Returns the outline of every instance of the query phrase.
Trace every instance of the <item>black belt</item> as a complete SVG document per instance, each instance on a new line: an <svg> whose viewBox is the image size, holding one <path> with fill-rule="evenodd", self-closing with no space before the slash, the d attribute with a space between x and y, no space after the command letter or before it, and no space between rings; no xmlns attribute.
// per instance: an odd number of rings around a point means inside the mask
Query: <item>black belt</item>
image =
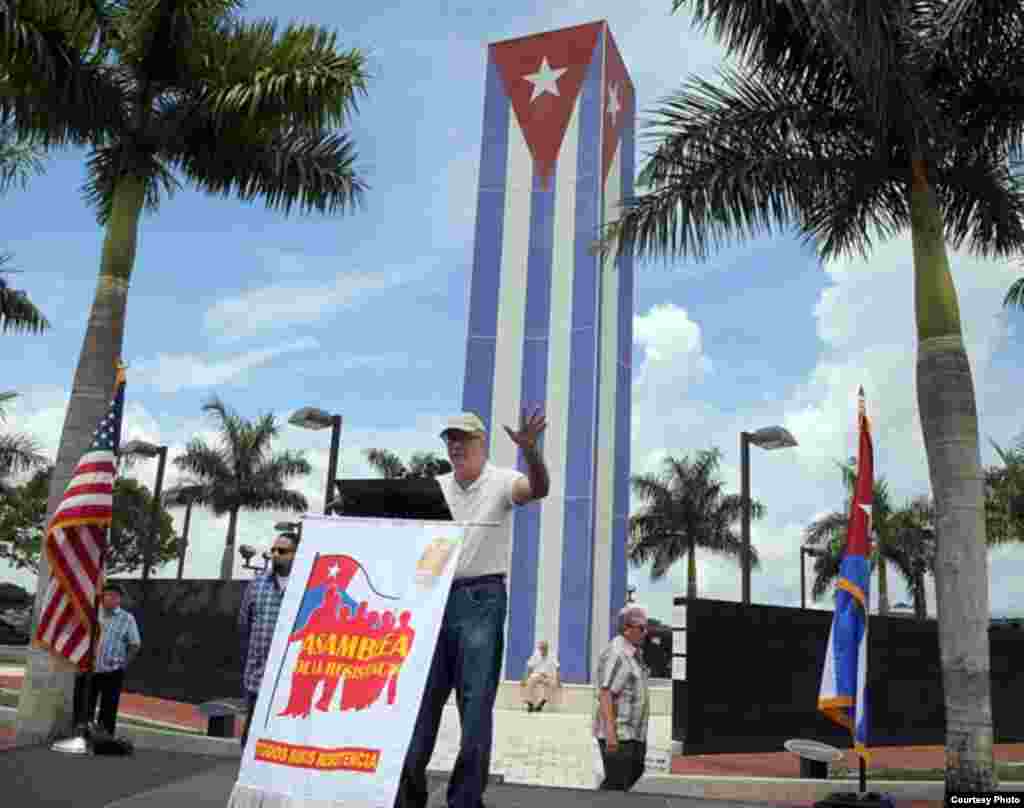
<svg viewBox="0 0 1024 808"><path fill-rule="evenodd" d="M454 580L451 586L451 591L467 586L472 586L481 584L498 583L504 584L506 576L502 573L472 577L462 578Z"/></svg>

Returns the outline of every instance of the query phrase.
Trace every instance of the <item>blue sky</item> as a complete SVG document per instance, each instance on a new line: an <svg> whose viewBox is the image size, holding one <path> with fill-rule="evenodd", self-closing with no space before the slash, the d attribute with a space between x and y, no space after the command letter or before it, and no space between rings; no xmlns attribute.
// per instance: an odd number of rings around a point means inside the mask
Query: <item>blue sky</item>
<svg viewBox="0 0 1024 808"><path fill-rule="evenodd" d="M208 198L186 187L143 220L128 306L125 357L131 364L124 436L168 444L174 457L193 436L213 437L199 407L214 393L250 418L270 410L283 420L298 406L313 405L344 414L342 476L370 476L361 451L374 445L399 451L438 450L437 422L460 408L487 42L603 19L608 20L636 88L641 116L690 74L710 75L723 61L715 41L691 29L687 14L669 15L670 0L517 4L514 14L498 3L373 4L369 11L313 0L288 3L250 2L246 16L319 23L339 31L340 42L367 50L373 78L352 130L370 188L364 211L341 218L283 216L230 199ZM752 579L755 602L798 605L800 532L813 518L842 505L843 491L833 462L854 453L855 389L863 384L875 426L876 464L900 500L929 490L914 389L914 346L910 242L903 237L877 247L869 261L843 260L824 266L792 236L776 235L728 248L706 263L646 263L637 270L634 361L633 471L654 470L666 452L681 454L717 445L723 452L722 475L731 491L739 488L738 432L779 422L801 442L797 449L770 453L753 449L751 486L769 513L752 531L765 565ZM6 423L31 435L54 456L97 277L102 234L78 190L84 180L84 153L69 150L48 159L46 174L0 199L2 248L14 252L18 280L55 325L45 336L4 336L3 385L21 392ZM1021 315L1002 312L1001 299L1020 266L955 254L951 256L978 397L984 462L995 462L988 438L1005 445L1024 430L1013 395L1021 380ZM187 577L216 577L227 521L193 513ZM277 446L306 450L315 472L297 485L319 509L327 460L327 435L284 426ZM990 584L994 612L1022 610L1011 582L1024 572L1024 547L992 551ZM698 555L700 591L708 597L739 599L739 571L732 563ZM655 585L642 570L629 573L655 615L668 620L672 593L682 589L683 566ZM267 545L278 514L243 514L239 541ZM31 577L0 567L0 577L34 588ZM142 463L130 473L151 485L153 470ZM907 598L895 582L892 600Z"/></svg>

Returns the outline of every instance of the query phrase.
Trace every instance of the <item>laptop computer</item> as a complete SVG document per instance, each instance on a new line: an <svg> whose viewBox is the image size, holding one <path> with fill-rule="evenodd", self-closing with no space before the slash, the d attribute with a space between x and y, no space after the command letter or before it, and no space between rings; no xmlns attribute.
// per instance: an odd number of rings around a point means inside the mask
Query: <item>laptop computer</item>
<svg viewBox="0 0 1024 808"><path fill-rule="evenodd" d="M453 517L438 482L433 478L404 478L400 479L387 479L335 480L336 499L332 502L331 511L332 515L452 521Z"/></svg>

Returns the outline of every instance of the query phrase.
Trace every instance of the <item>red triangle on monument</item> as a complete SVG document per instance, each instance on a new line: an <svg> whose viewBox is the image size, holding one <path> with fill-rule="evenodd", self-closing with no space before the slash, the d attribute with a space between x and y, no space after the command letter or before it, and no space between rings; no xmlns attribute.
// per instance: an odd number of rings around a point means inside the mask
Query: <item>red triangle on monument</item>
<svg viewBox="0 0 1024 808"><path fill-rule="evenodd" d="M581 86L591 62L603 21L492 44L492 52L514 112L535 163L535 170L546 188Z"/></svg>
<svg viewBox="0 0 1024 808"><path fill-rule="evenodd" d="M604 117L603 122L603 159L602 184L606 181L612 159L621 138L622 130L633 110L633 89L620 53L609 30L607 37L605 76L602 109Z"/></svg>

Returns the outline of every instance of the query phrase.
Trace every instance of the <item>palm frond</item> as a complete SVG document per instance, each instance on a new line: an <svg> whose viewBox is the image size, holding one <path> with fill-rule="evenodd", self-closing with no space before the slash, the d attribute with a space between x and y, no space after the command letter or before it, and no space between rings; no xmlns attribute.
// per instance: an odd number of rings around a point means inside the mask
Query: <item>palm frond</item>
<svg viewBox="0 0 1024 808"><path fill-rule="evenodd" d="M822 554L814 558L814 579L812 583L811 592L813 600L817 601L828 592L839 575L843 551L833 543L825 546Z"/></svg>
<svg viewBox="0 0 1024 808"><path fill-rule="evenodd" d="M89 50L101 28L89 2L44 2L40 0L24 0L18 3L0 2L0 63L5 67L0 79L0 122L9 122L19 135L34 138L43 148L67 143L84 144L120 129L124 122L124 97L116 69Z"/></svg>
<svg viewBox="0 0 1024 808"><path fill-rule="evenodd" d="M36 443L31 437L20 434L6 434L0 433L0 477L5 477L13 474L30 471L45 466L48 462Z"/></svg>
<svg viewBox="0 0 1024 808"><path fill-rule="evenodd" d="M202 50L204 60L195 77L204 88L201 101L211 112L218 129L233 126L240 120L273 128L293 126L315 132L344 125L357 110L358 98L367 91L366 57L358 50L340 51L336 34L314 25L288 25L277 38L277 23L269 20L256 22L236 21L220 27Z"/></svg>
<svg viewBox="0 0 1024 808"><path fill-rule="evenodd" d="M804 532L804 539L807 544L819 547L825 547L830 545L836 536L842 536L844 541L848 523L848 518L846 514L837 512L832 512L811 522Z"/></svg>
<svg viewBox="0 0 1024 808"><path fill-rule="evenodd" d="M951 51L981 53L1005 43L1009 37L1019 36L1024 27L1024 8L1017 2L992 2L988 0L949 0L945 2L931 0L923 5L929 10L933 23L931 33L933 39Z"/></svg>
<svg viewBox="0 0 1024 808"><path fill-rule="evenodd" d="M1003 302L1004 307L1009 307L1013 306L1024 309L1024 277L1022 277L1012 283L1008 290Z"/></svg>
<svg viewBox="0 0 1024 808"><path fill-rule="evenodd" d="M385 449L371 448L364 451L364 455L371 467L386 479L399 479L407 475L407 469L397 454Z"/></svg>
<svg viewBox="0 0 1024 808"><path fill-rule="evenodd" d="M195 438L187 444L184 453L178 456L172 461L176 467L191 474L199 484L208 487L213 481L231 476L231 470L223 450L212 448L199 438Z"/></svg>
<svg viewBox="0 0 1024 808"><path fill-rule="evenodd" d="M15 186L24 188L30 175L43 173L42 150L34 142L19 138L11 125L0 124L0 195Z"/></svg>
<svg viewBox="0 0 1024 808"><path fill-rule="evenodd" d="M987 156L975 161L952 161L936 169L936 187L944 214L946 240L956 250L966 241L973 253L986 257L1001 257L1020 252L1024 247L1024 186L1005 166Z"/></svg>
<svg viewBox="0 0 1024 808"><path fill-rule="evenodd" d="M40 333L49 328L51 324L36 305L30 300L25 292L10 288L5 279L0 276L0 333L5 333L9 330L16 332ZM11 258L10 253L0 253L0 266L9 265ZM12 272L0 268L0 274Z"/></svg>
<svg viewBox="0 0 1024 808"><path fill-rule="evenodd" d="M356 156L353 144L347 134L317 134L294 130L279 132L257 132L248 134L241 130L214 132L212 128L204 128L201 132L194 130L186 134L181 148L168 147L168 156L186 176L208 194L226 197L232 195L243 201L264 200L268 209L279 210L288 215L295 204L304 212L334 213L351 211L361 204L366 187L355 168Z"/></svg>
<svg viewBox="0 0 1024 808"><path fill-rule="evenodd" d="M702 260L725 243L798 226L806 237L819 240L824 255L863 244L873 226L888 234L898 227L904 211L894 200L888 185L895 169L875 156L874 147L865 132L861 111L839 94L814 96L790 82L770 81L762 73L725 71L721 86L695 78L661 105L648 129L658 145L649 158L638 181L650 191L625 202L620 218L609 226L607 238L617 240L621 251L634 249L639 255L692 256ZM837 212L829 212L823 200L841 203ZM868 203L885 206L878 211Z"/></svg>

